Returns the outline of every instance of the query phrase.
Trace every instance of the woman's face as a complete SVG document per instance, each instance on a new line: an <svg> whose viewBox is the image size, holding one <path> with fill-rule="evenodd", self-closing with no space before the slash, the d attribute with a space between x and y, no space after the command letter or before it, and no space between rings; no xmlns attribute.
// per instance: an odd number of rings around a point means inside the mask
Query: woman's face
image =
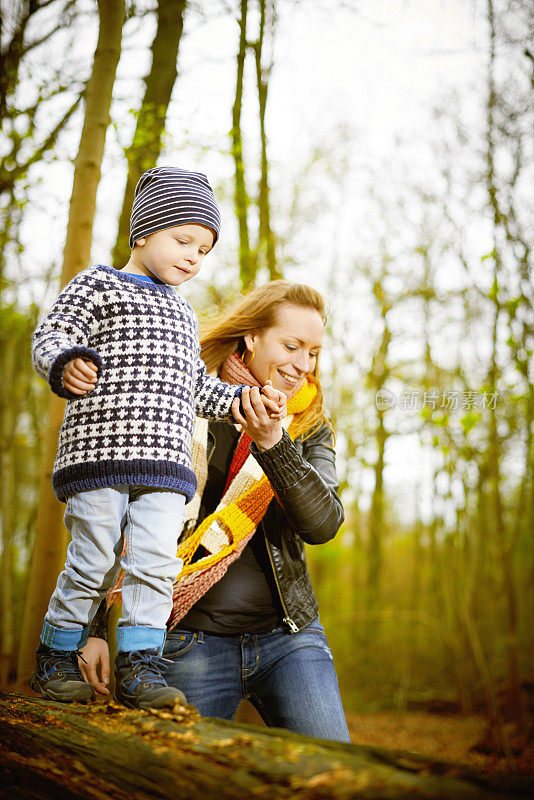
<svg viewBox="0 0 534 800"><path fill-rule="evenodd" d="M314 371L323 338L324 329L322 317L317 310L287 303L279 308L273 326L255 333L248 334L244 337L246 345L251 352L254 348L254 356L251 361L249 355L246 359L250 371L262 386L270 378L274 387L289 396L304 377Z"/></svg>

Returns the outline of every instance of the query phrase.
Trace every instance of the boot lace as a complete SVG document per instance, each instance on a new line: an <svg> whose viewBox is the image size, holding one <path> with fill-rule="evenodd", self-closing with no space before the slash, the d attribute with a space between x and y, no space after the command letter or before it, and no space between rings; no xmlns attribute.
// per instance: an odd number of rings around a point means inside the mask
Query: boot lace
<svg viewBox="0 0 534 800"><path fill-rule="evenodd" d="M130 653L130 663L134 674L140 681L149 682L155 685L159 685L166 686L167 684L162 674L166 672L167 666L172 662L154 653L139 651L134 651Z"/></svg>
<svg viewBox="0 0 534 800"><path fill-rule="evenodd" d="M43 661L42 666L43 672L47 678L56 677L63 677L67 679L71 677L77 680L83 680L78 664L77 658L79 657L87 664L80 650L66 652L52 649Z"/></svg>

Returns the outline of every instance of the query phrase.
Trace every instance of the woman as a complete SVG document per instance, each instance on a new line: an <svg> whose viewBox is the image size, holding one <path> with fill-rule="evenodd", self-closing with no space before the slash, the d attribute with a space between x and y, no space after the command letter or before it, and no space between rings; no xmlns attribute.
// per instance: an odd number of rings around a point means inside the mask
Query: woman
<svg viewBox="0 0 534 800"><path fill-rule="evenodd" d="M335 536L344 518L338 495L332 432L324 414L318 364L324 329L325 310L322 295L307 286L276 280L249 293L234 309L218 318L201 336L202 356L209 370L217 372L224 381L262 387L268 379L288 396L288 411L293 413L288 435L279 420L270 418L255 394L246 388L235 409L242 429L225 421L207 423L207 443L203 445L205 482L199 477L199 494L192 527L200 532L193 546L194 553L177 584L174 609L163 654L170 662L166 676L168 684L180 688L202 715L233 719L243 696L253 704L267 724L326 739L350 742L331 653L317 614L318 609L308 573L304 544L323 544ZM212 546L209 532L225 533L224 507L233 508L246 494L239 487L248 469L252 475L257 464L268 480L248 477L248 528L240 538L233 531L233 547ZM98 622L84 652L87 664L82 666L86 678L104 693L107 664ZM97 678L97 666L102 670L102 681Z"/></svg>

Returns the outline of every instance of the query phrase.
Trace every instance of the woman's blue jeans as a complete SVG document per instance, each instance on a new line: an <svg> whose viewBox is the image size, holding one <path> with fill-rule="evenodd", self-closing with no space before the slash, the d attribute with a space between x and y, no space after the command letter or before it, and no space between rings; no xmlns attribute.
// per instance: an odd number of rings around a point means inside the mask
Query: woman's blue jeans
<svg viewBox="0 0 534 800"><path fill-rule="evenodd" d="M242 698L247 698L256 708L267 725L284 728L302 734L330 740L350 742L332 656L322 625L317 618L297 634L287 634L281 629L262 634L246 634L239 636L219 636L177 628L168 633L163 655L171 661L165 677L169 685L181 689L189 702L197 708L202 716L233 719Z"/></svg>

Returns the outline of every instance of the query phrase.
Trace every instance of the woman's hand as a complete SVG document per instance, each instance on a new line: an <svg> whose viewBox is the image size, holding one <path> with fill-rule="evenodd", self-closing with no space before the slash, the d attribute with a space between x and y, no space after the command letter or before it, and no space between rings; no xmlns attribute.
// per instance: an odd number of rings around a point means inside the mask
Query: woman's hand
<svg viewBox="0 0 534 800"><path fill-rule="evenodd" d="M96 637L89 637L86 645L81 650L85 662L80 657L78 660L79 666L86 682L90 683L99 694L106 695L110 694L107 684L109 684L110 673L109 654L109 650L107 642L103 639Z"/></svg>
<svg viewBox="0 0 534 800"><path fill-rule="evenodd" d="M98 379L97 376L98 368L92 361L83 359L79 357L68 362L63 371L62 380L64 388L76 395L83 395L94 389Z"/></svg>
<svg viewBox="0 0 534 800"><path fill-rule="evenodd" d="M283 392L274 388L272 384L271 380L267 380L261 391L261 398L271 418L278 420L283 420L287 415L287 397Z"/></svg>
<svg viewBox="0 0 534 800"><path fill-rule="evenodd" d="M243 431L253 440L260 450L270 449L282 439L283 431L280 419L270 417L259 388L245 386L242 391L241 398L237 398L233 401L232 408L233 414L236 420L241 426Z"/></svg>

